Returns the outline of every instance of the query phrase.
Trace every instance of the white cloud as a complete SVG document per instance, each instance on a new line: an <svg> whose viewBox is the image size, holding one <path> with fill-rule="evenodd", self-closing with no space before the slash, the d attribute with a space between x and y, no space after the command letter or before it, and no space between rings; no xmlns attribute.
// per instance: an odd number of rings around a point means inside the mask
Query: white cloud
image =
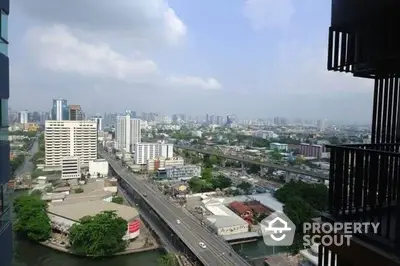
<svg viewBox="0 0 400 266"><path fill-rule="evenodd" d="M292 3L292 0L245 0L244 5L243 11L245 16L249 19L251 24L254 29L259 30L265 28L279 27L283 25L287 25L290 21L295 12L295 9Z"/></svg>
<svg viewBox="0 0 400 266"><path fill-rule="evenodd" d="M214 78L210 78L204 79L197 77L190 76L186 76L180 77L172 76L167 79L171 84L178 86L185 87L199 87L204 89L211 90L221 89L222 85Z"/></svg>
<svg viewBox="0 0 400 266"><path fill-rule="evenodd" d="M17 8L23 11L30 17L42 22L53 24L65 24L74 29L80 29L105 40L114 36L118 36L119 38L132 39L136 41L144 41L161 44L167 43L172 44L177 44L184 38L187 32L187 27L165 0L120 0L111 2L107 0L84 0L86 1L78 0L58 1L50 0L19 0L14 2Z"/></svg>
<svg viewBox="0 0 400 266"><path fill-rule="evenodd" d="M173 87L177 86L186 87L192 87L200 89L217 89L221 88L220 83L214 78L202 78L194 76L169 77L168 74L162 73L156 63L152 60L144 58L139 51L134 52L131 56L113 50L109 44L83 41L73 34L69 28L64 25L56 25L51 27L35 27L28 31L25 40L30 53L41 67L54 72L74 74L86 78L106 79L117 80L131 84L140 83L155 85L159 87Z"/></svg>
<svg viewBox="0 0 400 266"><path fill-rule="evenodd" d="M66 26L60 25L56 25L49 28L34 28L29 31L27 35L27 40L34 56L35 56L41 66L50 70L58 72L68 72L91 77L108 77L118 79L124 81L131 81L135 79L153 75L157 72L157 64L151 60L138 58L133 56L129 58L113 50L105 43L92 44L81 41L72 34Z"/></svg>

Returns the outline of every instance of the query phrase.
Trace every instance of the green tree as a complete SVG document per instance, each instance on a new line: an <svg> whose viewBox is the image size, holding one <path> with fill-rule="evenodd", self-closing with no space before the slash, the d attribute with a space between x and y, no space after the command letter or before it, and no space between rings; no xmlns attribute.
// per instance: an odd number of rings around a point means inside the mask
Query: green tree
<svg viewBox="0 0 400 266"><path fill-rule="evenodd" d="M14 206L13 210L16 215L16 221L14 224L14 230L24 236L31 240L40 242L47 240L51 237L51 227L50 220L46 212L47 204L36 195L26 195L18 197L14 201Z"/></svg>
<svg viewBox="0 0 400 266"><path fill-rule="evenodd" d="M21 154L17 156L10 161L10 170L13 175L17 169L24 163L25 157L23 154Z"/></svg>
<svg viewBox="0 0 400 266"><path fill-rule="evenodd" d="M295 196L291 198L284 204L283 211L296 226L302 226L303 223L309 221L313 218L317 216L317 214L314 208L307 202L303 199L297 196Z"/></svg>
<svg viewBox="0 0 400 266"><path fill-rule="evenodd" d="M286 184L275 192L275 197L280 201L285 204L293 197L297 197L302 199L310 205L310 206L318 211L323 211L326 209L328 201L328 189L325 185L321 184L311 184L299 181L300 182L293 182L293 181Z"/></svg>
<svg viewBox="0 0 400 266"><path fill-rule="evenodd" d="M336 145L341 144L341 140L336 136L333 136L331 137L327 140L331 143L329 144Z"/></svg>
<svg viewBox="0 0 400 266"><path fill-rule="evenodd" d="M37 163L39 159L43 159L45 157L45 153L44 150L40 150L34 154L31 158L30 161L35 165L37 165Z"/></svg>
<svg viewBox="0 0 400 266"><path fill-rule="evenodd" d="M115 203L119 204L123 204L124 200L122 197L118 196L114 196L112 199L112 202Z"/></svg>
<svg viewBox="0 0 400 266"><path fill-rule="evenodd" d="M175 254L171 253L169 253L162 256L158 259L158 264L161 266L178 266L179 264L178 260Z"/></svg>
<svg viewBox="0 0 400 266"><path fill-rule="evenodd" d="M109 256L122 251L126 249L127 242L122 239L126 232L127 228L127 223L123 218L118 217L115 211L105 211L92 216L83 217L80 221L80 223L76 223L71 227L69 237L71 247L71 251L77 254L86 255L97 257Z"/></svg>
<svg viewBox="0 0 400 266"><path fill-rule="evenodd" d="M193 193L198 193L205 192L213 190L212 184L206 180L207 179L196 177L191 178L188 183L190 188Z"/></svg>
<svg viewBox="0 0 400 266"><path fill-rule="evenodd" d="M297 182L293 182L286 183L286 184L275 192L275 197L284 204L283 210L284 212L298 228L302 228L304 222L308 222L314 217L318 216L318 212L327 209L328 190L326 186L321 184L309 184L301 181ZM290 251L295 254L299 249L303 248L302 243L302 233L296 233L294 244L290 247Z"/></svg>
<svg viewBox="0 0 400 266"><path fill-rule="evenodd" d="M211 183L214 190L217 188L223 189L231 186L232 182L230 178L226 177L223 175L219 175L219 176L212 178Z"/></svg>
<svg viewBox="0 0 400 266"><path fill-rule="evenodd" d="M210 168L205 168L202 170L201 177L202 175L202 179L209 180L211 180L213 176L212 173L212 169Z"/></svg>
<svg viewBox="0 0 400 266"><path fill-rule="evenodd" d="M251 189L252 187L252 185L250 183L243 181L238 185L237 184L237 188L239 188L245 191L247 191Z"/></svg>
<svg viewBox="0 0 400 266"><path fill-rule="evenodd" d="M248 169L248 172L251 174L258 174L260 172L261 168L261 166L253 164L252 163Z"/></svg>
<svg viewBox="0 0 400 266"><path fill-rule="evenodd" d="M282 158L282 156L280 152L278 152L280 151L276 149L272 151L268 154L271 159L276 161L280 161Z"/></svg>

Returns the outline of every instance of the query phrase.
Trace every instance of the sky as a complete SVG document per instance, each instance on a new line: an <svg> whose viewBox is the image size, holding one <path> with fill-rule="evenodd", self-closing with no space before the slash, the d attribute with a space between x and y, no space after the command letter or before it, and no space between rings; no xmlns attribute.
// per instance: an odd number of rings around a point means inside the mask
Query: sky
<svg viewBox="0 0 400 266"><path fill-rule="evenodd" d="M9 52L11 69L10 106L16 110L50 110L53 98L66 98L69 104L79 104L88 113L119 112L130 110L141 112L157 112L166 114L181 113L196 115L214 114L218 115L235 114L240 118L265 118L277 116L284 117L366 122L371 120L373 81L355 78L348 74L326 71L327 51L327 35L330 22L330 0L324 0L142 0L73 0L65 1L43 0L11 0L11 13L9 19Z"/></svg>

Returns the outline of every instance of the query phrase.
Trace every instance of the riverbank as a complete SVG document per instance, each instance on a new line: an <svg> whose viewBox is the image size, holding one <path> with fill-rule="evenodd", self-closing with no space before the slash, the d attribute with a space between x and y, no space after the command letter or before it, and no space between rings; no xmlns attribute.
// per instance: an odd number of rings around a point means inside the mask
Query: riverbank
<svg viewBox="0 0 400 266"><path fill-rule="evenodd" d="M79 255L78 255L72 252L67 248L53 239L43 242L38 243L48 248L71 255L79 257L89 257L91 256ZM157 245L158 246L145 247L132 249L128 249L122 252L116 253L114 256L126 255L139 253L143 252L154 251L159 249L161 248Z"/></svg>

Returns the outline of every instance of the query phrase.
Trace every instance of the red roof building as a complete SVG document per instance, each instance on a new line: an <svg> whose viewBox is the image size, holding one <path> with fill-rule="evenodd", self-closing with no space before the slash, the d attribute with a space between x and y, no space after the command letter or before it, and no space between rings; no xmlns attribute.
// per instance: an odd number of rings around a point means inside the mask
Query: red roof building
<svg viewBox="0 0 400 266"><path fill-rule="evenodd" d="M230 203L230 205L229 205L232 210L246 220L250 219L253 217L253 213L252 209L248 206L241 202L233 201L235 202Z"/></svg>

